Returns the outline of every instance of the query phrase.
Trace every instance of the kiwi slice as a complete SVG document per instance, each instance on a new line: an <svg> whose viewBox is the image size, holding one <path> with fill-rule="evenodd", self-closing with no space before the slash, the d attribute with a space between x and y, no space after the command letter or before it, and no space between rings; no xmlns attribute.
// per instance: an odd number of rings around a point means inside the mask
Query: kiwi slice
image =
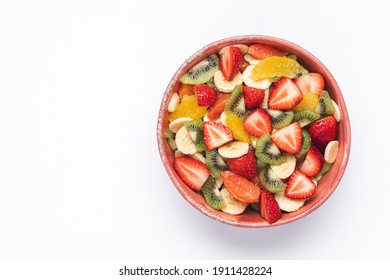
<svg viewBox="0 0 390 280"><path fill-rule="evenodd" d="M311 110L305 110L301 111L295 112L293 117L292 122L298 122L301 127L303 127L320 118L321 116L321 115Z"/></svg>
<svg viewBox="0 0 390 280"><path fill-rule="evenodd" d="M318 100L318 104L315 109L316 110L314 111L322 116L333 115L333 114L335 111L335 109L329 94L328 92L324 90L321 93Z"/></svg>
<svg viewBox="0 0 390 280"><path fill-rule="evenodd" d="M180 82L183 84L200 84L208 82L220 68L219 65L219 59L217 55L213 54L208 57L197 64L189 70L180 78Z"/></svg>
<svg viewBox="0 0 390 280"><path fill-rule="evenodd" d="M205 144L204 141L203 126L203 122L200 120L190 120L192 121L188 121L184 124L188 131L191 138L194 142L196 146L198 152L201 152L206 150Z"/></svg>
<svg viewBox="0 0 390 280"><path fill-rule="evenodd" d="M221 178L221 172L228 169L227 165L226 164L222 158L218 153L217 150L211 150L213 151L206 150L206 165L214 176L217 178Z"/></svg>
<svg viewBox="0 0 390 280"><path fill-rule="evenodd" d="M164 136L172 150L172 151L176 151L177 150L177 146L175 140L175 132L174 134L171 130L167 129L164 134Z"/></svg>
<svg viewBox="0 0 390 280"><path fill-rule="evenodd" d="M207 83L207 85L214 89L216 92L216 93L220 93L219 92L215 84L214 79L215 78L211 78Z"/></svg>
<svg viewBox="0 0 390 280"><path fill-rule="evenodd" d="M286 126L290 124L292 120L294 115L292 111L288 111L274 110L268 109L267 111L271 118L273 128L278 129L279 129Z"/></svg>
<svg viewBox="0 0 390 280"><path fill-rule="evenodd" d="M208 205L217 210L221 210L220 209L225 207L226 205L224 201L216 184L215 179L211 176L208 177L208 178L203 185L202 184L201 190Z"/></svg>
<svg viewBox="0 0 390 280"><path fill-rule="evenodd" d="M282 163L286 160L278 148L272 141L271 137L269 133L265 133L257 140L255 153L257 158L264 163L277 165Z"/></svg>
<svg viewBox="0 0 390 280"><path fill-rule="evenodd" d="M233 113L234 114L241 118L243 118L246 114L246 110L245 105L244 96L242 88L242 85L237 85L234 89L229 98L225 106L225 107L224 111L226 115Z"/></svg>
<svg viewBox="0 0 390 280"><path fill-rule="evenodd" d="M298 158L300 158L303 156L307 153L311 146L311 137L309 133L306 129L302 129L302 143L300 151L296 154L297 159Z"/></svg>
<svg viewBox="0 0 390 280"><path fill-rule="evenodd" d="M257 159L257 168L258 172L259 172L264 169L268 166L268 164L264 162L259 159Z"/></svg>
<svg viewBox="0 0 390 280"><path fill-rule="evenodd" d="M260 172L260 178L261 182L270 192L274 193L284 191L287 185L283 182L281 180L270 167L268 167Z"/></svg>
<svg viewBox="0 0 390 280"><path fill-rule="evenodd" d="M315 176L319 176L324 174L328 172L332 166L334 164L329 163L324 161L323 167L322 168L318 174Z"/></svg>

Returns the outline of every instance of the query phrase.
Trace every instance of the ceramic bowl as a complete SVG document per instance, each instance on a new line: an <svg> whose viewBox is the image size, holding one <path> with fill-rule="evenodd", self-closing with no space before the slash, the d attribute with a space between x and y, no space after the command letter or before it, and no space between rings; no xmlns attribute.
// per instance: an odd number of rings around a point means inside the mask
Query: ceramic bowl
<svg viewBox="0 0 390 280"><path fill-rule="evenodd" d="M168 174L176 188L188 203L207 216L220 222L239 227L260 228L282 225L295 221L304 217L312 212L322 205L332 194L338 186L346 168L349 159L351 137L350 124L346 106L340 89L331 73L322 62L309 52L298 45L282 39L273 37L257 35L251 35L247 36L240 36L223 39L210 44L199 50L185 61L173 76L167 87L163 96L158 118L157 133L158 146L162 162ZM295 212L287 213L283 213L282 218L271 225L261 217L258 212L253 211L250 206L243 214L237 216L224 213L225 212L215 210L208 206L200 193L195 192L185 185L173 168L173 163L174 155L164 137L164 132L169 127L167 105L173 93L178 91L180 84L179 79L184 73L206 57L216 52L225 46L238 43L249 44L259 43L266 44L287 52L297 55L299 62L310 72L320 73L324 77L325 83L325 87L329 92L332 98L339 105L341 112L341 120L339 124L338 138L339 142L339 150L337 158L333 166L329 172L325 174L319 182L317 190L314 196L306 202L304 206Z"/></svg>

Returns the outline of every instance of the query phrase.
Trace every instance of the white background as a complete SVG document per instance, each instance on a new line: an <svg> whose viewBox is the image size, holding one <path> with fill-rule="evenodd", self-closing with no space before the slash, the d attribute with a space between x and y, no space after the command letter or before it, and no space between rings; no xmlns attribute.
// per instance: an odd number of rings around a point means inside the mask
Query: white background
<svg viewBox="0 0 390 280"><path fill-rule="evenodd" d="M388 31L390 6L387 1L202 1L72 1L22 1L0 0L0 259L353 259L388 259L390 230L388 214L390 195L389 172L389 49ZM190 206L174 188L160 161L156 137L157 116L162 96L171 77L184 60L205 45L222 38L245 34L261 34L284 38L305 48L318 57L334 75L344 95L352 125L352 148L348 168L337 190L325 204L309 216L291 224L269 229L244 229L221 224L205 216Z"/></svg>

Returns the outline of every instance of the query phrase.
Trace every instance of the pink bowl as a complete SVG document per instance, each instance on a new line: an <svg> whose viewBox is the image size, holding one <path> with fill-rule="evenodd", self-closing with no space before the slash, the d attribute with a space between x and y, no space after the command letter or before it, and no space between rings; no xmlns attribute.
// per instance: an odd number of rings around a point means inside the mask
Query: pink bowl
<svg viewBox="0 0 390 280"><path fill-rule="evenodd" d="M343 175L347 165L350 151L351 135L349 118L344 100L341 92L334 78L327 68L315 57L310 53L301 47L295 44L285 40L273 37L258 35L250 35L248 36L240 36L223 39L210 44L206 46L198 51L184 62L174 75L167 87L162 100L158 119L157 132L157 137L159 150L163 164L174 185L184 198L193 206L204 214L216 220L230 225L253 228L270 227L289 223L297 220L309 214L318 208L330 197L337 187ZM305 203L303 207L296 211L291 213L283 213L282 218L271 225L266 221L256 212L249 207L243 214L237 216L228 214L215 210L208 206L201 194L195 192L185 185L173 168L173 162L174 156L167 142L164 138L164 133L168 126L168 118L167 105L173 93L178 91L180 84L179 80L182 75L204 58L216 52L221 48L225 46L238 43L248 44L261 43L266 44L287 52L297 55L299 62L310 72L321 73L325 80L325 87L329 92L332 98L339 105L341 112L341 120L339 124L338 141L339 139L339 153L333 166L329 172L325 174L319 182L317 191L313 197Z"/></svg>

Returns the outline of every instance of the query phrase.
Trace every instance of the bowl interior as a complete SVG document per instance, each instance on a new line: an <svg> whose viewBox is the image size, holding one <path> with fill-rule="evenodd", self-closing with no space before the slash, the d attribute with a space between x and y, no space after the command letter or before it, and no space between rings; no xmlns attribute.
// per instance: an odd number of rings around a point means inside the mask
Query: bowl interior
<svg viewBox="0 0 390 280"><path fill-rule="evenodd" d="M312 212L325 202L334 191L338 185L343 175L348 161L350 149L350 125L347 110L340 90L334 78L327 68L315 57L307 51L295 44L282 39L266 36L250 35L252 36L242 36L223 39L206 46L187 59L177 71L171 80L166 90L162 100L159 114L157 132L158 144L161 157L164 166L168 174L176 188L187 201L201 212L210 217L221 222L236 226L247 227L267 227L285 224L301 218ZM200 193L196 193L184 184L172 167L174 155L164 137L164 133L168 126L168 118L167 105L173 93L178 91L180 84L179 79L184 73L199 62L204 58L216 52L224 46L238 43L248 44L261 43L266 44L287 52L297 55L299 62L310 72L321 73L325 81L325 87L334 101L339 105L341 112L341 120L339 124L338 138L339 142L339 150L337 158L333 166L329 172L325 174L319 182L317 190L314 196L306 202L304 206L295 212L289 213L283 213L282 218L275 223L269 224L254 211L249 206L243 214L237 216L228 214L215 210L208 206Z"/></svg>

